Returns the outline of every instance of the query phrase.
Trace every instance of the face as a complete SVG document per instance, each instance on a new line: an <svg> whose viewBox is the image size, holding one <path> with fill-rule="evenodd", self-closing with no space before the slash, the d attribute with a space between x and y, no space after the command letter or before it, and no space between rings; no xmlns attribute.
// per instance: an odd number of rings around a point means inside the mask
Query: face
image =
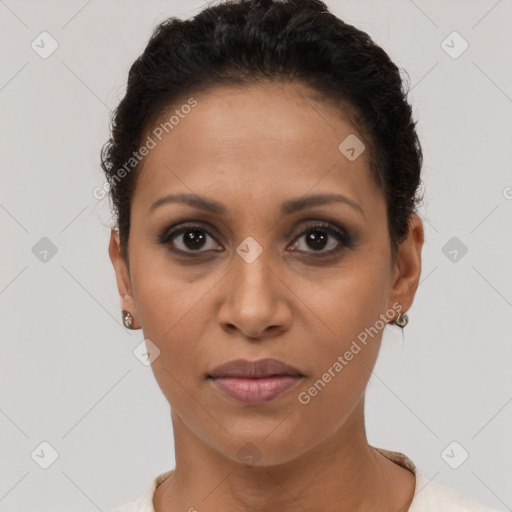
<svg viewBox="0 0 512 512"><path fill-rule="evenodd" d="M129 271L120 255L118 234L113 230L110 247L123 307L131 312L144 334L160 351L151 365L158 384L171 406L176 439L189 438L232 460L240 460L246 451L260 465L282 464L334 440L355 436L362 425L364 391L378 354L383 327L396 318L400 304L403 312L409 308L419 279L422 236L421 220L413 218L409 239L402 245L395 264L391 259L385 199L370 177L367 153L341 152L339 146L348 136L355 136L364 143L364 137L333 107L313 97L313 92L299 83L236 87L219 87L193 96L197 102L160 140L148 130L156 145L145 157L132 202L129 242ZM255 361L271 358L293 367L298 375L270 376L272 368L266 367L266 378L250 380L236 373L240 367L216 379L209 378L218 366L233 360ZM170 196L185 195L180 202Z"/></svg>

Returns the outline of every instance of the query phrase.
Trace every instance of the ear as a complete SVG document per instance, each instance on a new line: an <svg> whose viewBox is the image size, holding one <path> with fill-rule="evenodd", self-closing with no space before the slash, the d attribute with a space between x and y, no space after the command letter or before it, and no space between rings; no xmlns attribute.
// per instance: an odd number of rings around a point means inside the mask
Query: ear
<svg viewBox="0 0 512 512"><path fill-rule="evenodd" d="M394 265L394 272L390 297L390 306L397 301L402 307L400 312L405 313L412 305L416 291L418 287L421 271L421 254L424 241L424 232L422 220L417 214L414 214L409 221L409 232L407 237L399 246L397 252L396 261Z"/></svg>
<svg viewBox="0 0 512 512"><path fill-rule="evenodd" d="M135 303L133 297L129 270L126 262L122 255L119 232L117 229L112 228L109 245L108 252L115 271L116 278L120 299L121 309L129 311L132 315L134 319L133 329L138 329L137 313Z"/></svg>

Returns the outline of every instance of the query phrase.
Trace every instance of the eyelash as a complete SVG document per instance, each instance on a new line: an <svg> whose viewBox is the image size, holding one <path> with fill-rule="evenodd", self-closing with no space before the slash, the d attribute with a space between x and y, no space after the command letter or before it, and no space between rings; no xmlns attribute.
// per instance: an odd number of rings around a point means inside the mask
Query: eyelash
<svg viewBox="0 0 512 512"><path fill-rule="evenodd" d="M332 249L328 251L299 251L319 258L333 256L344 250L353 248L353 242L351 237L345 230L330 223L314 223L306 227L298 236L294 238L292 245L296 245L297 241L302 237L310 232L317 230L325 232L337 239L341 244L336 249ZM204 233L215 240L215 237L206 229L199 225L187 225L170 231L166 231L158 237L157 243L167 246L175 238L187 232L196 230ZM181 255L187 255L193 257L198 257L203 253L207 253L212 251L184 251L170 247L170 250Z"/></svg>

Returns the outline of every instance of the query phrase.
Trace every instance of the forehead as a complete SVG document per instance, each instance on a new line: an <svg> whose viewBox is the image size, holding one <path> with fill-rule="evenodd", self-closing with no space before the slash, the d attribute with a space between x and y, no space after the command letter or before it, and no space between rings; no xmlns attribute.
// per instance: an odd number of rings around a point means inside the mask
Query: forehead
<svg viewBox="0 0 512 512"><path fill-rule="evenodd" d="M364 150L356 160L350 160L340 150L340 143L355 136L360 140L365 140L339 108L318 99L318 94L304 85L293 83L273 83L244 86L220 86L191 96L196 103L193 109L185 106L191 104L186 97L182 103L174 104L155 125L149 127L144 137L151 137L155 145L143 160L133 202L147 206L166 193L181 192L214 195L228 201L241 197L268 198L270 193L283 198L302 196L310 192L341 192L363 205L378 201L381 195L370 178L368 156Z"/></svg>

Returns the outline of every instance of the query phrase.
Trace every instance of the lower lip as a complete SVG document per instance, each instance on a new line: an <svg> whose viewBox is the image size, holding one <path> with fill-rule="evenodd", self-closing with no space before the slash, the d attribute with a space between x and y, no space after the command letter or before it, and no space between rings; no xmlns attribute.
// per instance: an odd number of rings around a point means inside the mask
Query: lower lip
<svg viewBox="0 0 512 512"><path fill-rule="evenodd" d="M219 377L211 379L216 386L222 391L231 397L245 404L256 405L268 402L284 393L295 386L302 377L296 376L286 375L288 376L278 376L259 378L249 378Z"/></svg>

